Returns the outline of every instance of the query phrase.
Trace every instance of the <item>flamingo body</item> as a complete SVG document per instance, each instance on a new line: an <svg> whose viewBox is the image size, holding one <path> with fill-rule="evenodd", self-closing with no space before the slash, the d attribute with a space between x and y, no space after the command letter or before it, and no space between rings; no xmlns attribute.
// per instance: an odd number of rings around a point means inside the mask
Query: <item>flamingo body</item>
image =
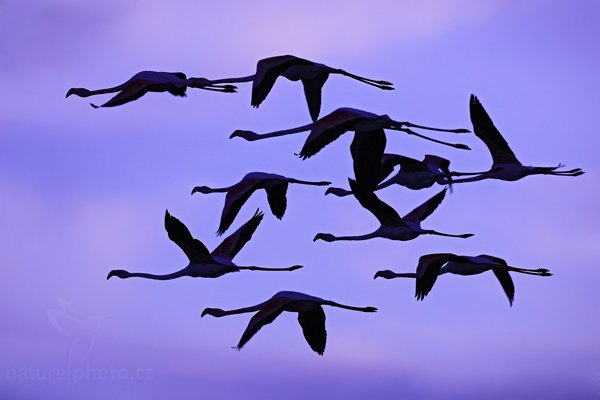
<svg viewBox="0 0 600 400"><path fill-rule="evenodd" d="M509 266L505 260L494 256L484 254L476 256L470 256L458 255L450 253L434 253L421 256L418 263L416 273L398 273L388 270L378 271L373 278L382 277L386 279L403 278L416 278L416 282L415 297L419 300L423 300L433 288L438 276L448 273L466 276L480 274L491 270L499 281L512 307L515 290L513 282L509 272L514 272L532 275L543 276L549 276L553 275L545 268L533 269L528 269Z"/></svg>
<svg viewBox="0 0 600 400"><path fill-rule="evenodd" d="M252 266L238 266L233 263L233 259L237 254L252 237L263 218L263 213L257 210L253 217L244 224L235 232L222 241L211 253L202 242L194 238L184 224L166 211L165 216L165 228L169 237L188 257L189 262L186 267L174 273L163 275L158 275L146 273L133 273L123 270L111 270L106 279L116 276L123 279L134 277L161 280L174 279L183 276L209 278L216 278L231 272L237 272L241 270L284 271L290 271L303 267L298 265L287 268L267 268Z"/></svg>
<svg viewBox="0 0 600 400"><path fill-rule="evenodd" d="M255 191L262 189L266 191L269 204L272 212L278 219L282 218L287 207L287 190L290 183L322 186L331 184L330 182L322 181L316 182L308 181L304 181L271 173L261 172L252 172L247 174L238 182L232 186L221 188L212 188L205 186L198 186L193 189L192 194L199 192L206 194L216 192L227 192L218 232L219 236L226 231L234 220L242 207Z"/></svg>
<svg viewBox="0 0 600 400"><path fill-rule="evenodd" d="M290 291L281 291L272 296L269 300L254 306L226 311L214 308L206 308L202 313L202 317L208 314L215 317L252 312L257 312L251 319L237 346L239 350L264 326L271 323L284 311L298 313L298 321L302 328L305 339L311 348L320 355L324 354L326 343L327 333L325 327L325 314L322 306L325 305L363 312L374 312L378 310L374 307L354 307L298 292Z"/></svg>
<svg viewBox="0 0 600 400"><path fill-rule="evenodd" d="M208 90L226 92L231 93L236 91L236 87L231 85L214 85L206 79L202 78L188 78L184 73L178 72L174 72L143 71L136 74L123 84L111 88L95 90L90 90L83 88L71 88L67 93L66 97L72 95L76 95L80 97L87 97L99 94L119 92L106 103L99 106L91 104L93 108L106 107L112 107L122 105L138 99L147 93L152 92L168 92L175 96L186 97L186 88L191 87Z"/></svg>

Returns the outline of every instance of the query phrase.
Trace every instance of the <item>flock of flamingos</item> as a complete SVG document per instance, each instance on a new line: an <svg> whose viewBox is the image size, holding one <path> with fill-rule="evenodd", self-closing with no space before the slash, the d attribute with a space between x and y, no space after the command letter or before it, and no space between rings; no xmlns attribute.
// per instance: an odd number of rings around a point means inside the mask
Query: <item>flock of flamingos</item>
<svg viewBox="0 0 600 400"><path fill-rule="evenodd" d="M84 97L107 93L118 93L102 106L92 104L93 108L118 106L138 99L149 92L168 92L176 96L185 96L187 87L234 94L238 88L233 83L252 82L252 106L257 107L263 102L280 76L302 83L312 123L300 127L263 134L242 130L235 131L231 136L253 141L308 131L308 136L298 156L305 159L313 156L346 132L354 132L350 153L353 161L354 179L348 179L349 189L330 187L324 193L339 196L351 195L379 221L379 227L370 233L352 236L338 236L328 233L318 233L313 241L365 240L376 238L405 241L427 234L468 239L472 234L452 234L424 228L420 225L442 202L448 188L455 184L490 179L515 181L530 175L578 176L584 173L581 169L564 170L560 164L552 167L535 167L521 164L475 95L470 97L470 116L475 135L481 139L490 152L493 162L486 172L456 172L450 170L450 160L427 154L422 161L396 154L385 153L386 130L396 130L447 146L468 150L467 145L450 143L432 138L414 130L424 130L451 133L469 133L468 129L443 129L419 125L352 108L340 108L320 119L321 91L330 74L342 75L384 90L394 90L392 83L368 78L290 55L285 55L258 60L256 74L238 78L211 80L203 78L188 78L182 73L142 71L123 84L111 88L96 90L73 88L66 94ZM236 265L232 260L250 239L265 216L258 209L253 216L211 252L202 242L194 238L184 224L166 211L165 226L168 236L188 257L190 263L179 271L163 275L111 270L106 279L116 276L123 279L133 277L166 280L183 276L213 278L241 270L260 271L292 271L303 267L299 265L283 268ZM218 317L255 311L237 346L240 350L263 326L272 322L284 311L296 312L306 340L314 351L322 356L326 345L325 316L322 305L375 313L376 307L355 307L297 292L281 291L258 305L226 311L216 308L206 308L201 314ZM376 272L374 278L414 278L416 282L415 298L422 301L432 289L439 275L445 274L472 275L491 270L497 278L512 306L515 289L509 272L541 276L552 276L547 269L527 269L510 266L501 258L485 254L474 256L443 253L421 255L415 272L399 273L388 270ZM289 184L327 186L332 183L307 181L265 172L249 172L238 182L223 188L194 187L191 194L226 193L218 231L219 236L229 229L241 208L254 192L264 188L272 214L280 220L284 215L287 203L286 193ZM378 198L375 192L394 184L417 190L438 184L447 187L402 217L395 209ZM398 165L398 172L391 176Z"/></svg>

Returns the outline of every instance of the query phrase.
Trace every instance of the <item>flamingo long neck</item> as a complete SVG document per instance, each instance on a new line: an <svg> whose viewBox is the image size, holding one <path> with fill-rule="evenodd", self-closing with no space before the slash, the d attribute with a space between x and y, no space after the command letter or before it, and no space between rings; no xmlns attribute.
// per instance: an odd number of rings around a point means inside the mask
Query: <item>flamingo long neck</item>
<svg viewBox="0 0 600 400"><path fill-rule="evenodd" d="M333 236L332 241L359 241L366 240L378 237L380 236L375 232L371 233L362 235L348 236Z"/></svg>
<svg viewBox="0 0 600 400"><path fill-rule="evenodd" d="M230 310L223 310L222 316L238 314L253 312L259 311L264 305L266 303L262 303L257 305L248 307Z"/></svg>
<svg viewBox="0 0 600 400"><path fill-rule="evenodd" d="M232 185L232 186L220 188L208 188L206 189L206 193L220 193L227 192L232 189L233 189L235 185Z"/></svg>
<svg viewBox="0 0 600 400"><path fill-rule="evenodd" d="M169 280L178 278L182 276L186 276L185 269L178 271L170 274L158 275L147 273L129 273L127 277L128 278L132 277L136 277L157 280Z"/></svg>
<svg viewBox="0 0 600 400"><path fill-rule="evenodd" d="M253 140L267 139L265 138L267 138L283 136L310 130L313 126L315 124L312 123L298 127L285 130L274 131L269 133L260 134L256 135L256 139Z"/></svg>
<svg viewBox="0 0 600 400"><path fill-rule="evenodd" d="M417 274L415 273L395 273L393 277L396 278L417 278Z"/></svg>
<svg viewBox="0 0 600 400"><path fill-rule="evenodd" d="M108 88L95 90L91 90L89 95L91 96L94 95L110 93L112 93L120 91L124 89L124 85L119 85L114 87Z"/></svg>

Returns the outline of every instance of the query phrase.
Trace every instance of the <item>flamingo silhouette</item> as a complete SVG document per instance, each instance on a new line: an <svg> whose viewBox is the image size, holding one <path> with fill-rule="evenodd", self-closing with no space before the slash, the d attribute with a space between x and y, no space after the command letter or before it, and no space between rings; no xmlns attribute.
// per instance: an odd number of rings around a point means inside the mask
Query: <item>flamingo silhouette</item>
<svg viewBox="0 0 600 400"><path fill-rule="evenodd" d="M270 173L260 172L252 172L247 174L238 182L232 186L221 188L212 188L205 186L198 186L192 189L192 195L197 192L205 194L219 192L225 192L227 193L218 231L218 235L222 235L229 227L234 220L241 208L256 190L265 189L270 208L273 214L279 219L283 218L287 205L287 200L286 195L289 183L308 185L324 186L332 184L330 182L322 181L316 182L300 180Z"/></svg>
<svg viewBox="0 0 600 400"><path fill-rule="evenodd" d="M374 189L376 191L387 187L396 184L406 187L413 190L418 190L430 187L437 183L441 185L451 185L455 176L477 175L483 172L455 172L449 170L450 161L444 158L434 155L426 155L422 161L401 155L393 154L384 154L381 158L380 168L375 170L375 174L372 178L377 184ZM335 187L331 187L326 190L325 194L333 194L339 197L351 195L353 191ZM393 171L396 165L400 165L399 171L391 178L385 180Z"/></svg>
<svg viewBox="0 0 600 400"><path fill-rule="evenodd" d="M229 137L241 137L249 141L261 140L269 138L289 135L311 130L299 155L303 159L311 157L346 132L350 131L367 133L372 132L378 132L385 129L400 131L431 141L459 149L469 150L469 147L463 144L454 144L434 139L416 132L409 128L413 128L452 133L469 133L468 129L448 129L436 128L419 125L406 121L402 122L391 119L388 115L379 115L362 110L345 107L336 110L313 123L294 128L261 134L246 130L236 130Z"/></svg>
<svg viewBox="0 0 600 400"><path fill-rule="evenodd" d="M419 260L416 273L396 273L390 270L379 271L375 274L374 279L380 277L387 279L402 278L416 278L416 286L415 297L419 300L423 300L431 290L439 275L447 273L462 275L473 275L482 273L491 270L499 281L512 307L515 290L513 282L509 272L514 272L532 275L543 276L553 276L547 269L526 269L509 266L505 260L491 255L465 256L456 255L451 253L435 253L421 256Z"/></svg>
<svg viewBox="0 0 600 400"><path fill-rule="evenodd" d="M471 95L470 102L470 115L474 130L476 136L481 139L490 152L493 162L491 169L486 172L474 177L454 180L453 183L459 183L476 181L486 179L496 179L508 181L515 181L530 175L534 175L577 176L585 173L579 168L568 170L557 170L565 165L561 164L554 167L543 167L525 166L518 160L506 141L495 126L481 103L475 95Z"/></svg>
<svg viewBox="0 0 600 400"><path fill-rule="evenodd" d="M325 313L322 307L324 305L362 312L377 312L377 307L355 307L293 291L281 291L266 301L254 306L226 311L218 308L206 308L200 316L211 315L215 317L252 312L257 312L251 319L236 348L240 349L264 326L271 323L284 311L298 312L298 321L302 328L304 336L310 347L321 356L324 352L326 345Z"/></svg>
<svg viewBox="0 0 600 400"><path fill-rule="evenodd" d="M173 73L169 72L143 71L136 74L126 82L117 86L109 88L96 90L90 90L83 88L72 88L67 92L66 97L73 95L81 97L87 97L100 94L119 92L118 94L105 103L100 106L90 103L93 108L119 106L138 99L149 92L168 92L175 96L185 97L187 87L191 87L200 89L230 93L236 92L236 87L232 85L216 85L204 78L187 78L185 74L180 72Z"/></svg>
<svg viewBox="0 0 600 400"><path fill-rule="evenodd" d="M393 208L378 198L372 191L366 190L353 179L349 179L349 184L354 195L361 205L368 210L377 218L380 223L380 227L374 231L368 234L353 236L337 236L327 233L318 233L312 241L321 240L328 242L344 240L356 241L377 238L384 238L392 240L408 241L414 239L420 235L429 234L451 237L466 238L473 236L473 234L449 234L427 229L421 228L421 222L427 218L438 206L444 198L447 190L446 188L425 202L402 218Z"/></svg>
<svg viewBox="0 0 600 400"><path fill-rule="evenodd" d="M321 104L321 91L330 74L339 74L359 81L366 84L385 90L393 90L392 83L380 80L375 80L352 74L344 70L330 67L326 65L314 62L291 55L282 55L263 59L258 61L255 74L243 77L213 80L212 83L232 83L253 82L251 105L256 108L263 102L274 85L278 77L282 76L292 81L302 80L305 95L310 115L313 121L318 120Z"/></svg>
<svg viewBox="0 0 600 400"><path fill-rule="evenodd" d="M133 273L123 270L111 270L106 279L116 276L122 278L138 277L159 280L168 280L178 278L182 276L216 278L225 274L242 270L275 271L292 271L303 267L298 264L288 268L266 268L254 266L236 266L232 260L236 255L251 238L263 218L263 213L257 210L253 217L231 235L221 242L217 248L210 252L200 240L194 239L186 226L178 219L170 215L167 209L165 216L165 228L170 239L185 253L189 260L188 266L176 272L170 274L160 275L145 273Z"/></svg>

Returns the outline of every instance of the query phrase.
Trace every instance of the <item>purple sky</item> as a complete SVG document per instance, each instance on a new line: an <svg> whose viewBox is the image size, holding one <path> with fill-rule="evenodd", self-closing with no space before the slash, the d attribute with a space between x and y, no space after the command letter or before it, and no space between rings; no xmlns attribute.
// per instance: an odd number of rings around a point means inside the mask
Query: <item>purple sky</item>
<svg viewBox="0 0 600 400"><path fill-rule="evenodd" d="M0 297L0 399L244 398L249 399L363 398L448 399L581 399L600 398L599 232L598 135L595 123L600 107L599 5L595 2L490 1L318 1L303 1L292 7L273 0L250 6L250 2L137 1L0 0L0 72L2 79L0 118L0 261L4 267ZM212 78L252 75L257 59L290 53L369 77L395 82L396 91L386 92L333 75L324 88L321 116L343 105L432 126L469 128L468 95L476 93L521 161L529 165L582 167L587 173L579 178L531 177L518 182L486 181L458 186L423 226L447 232L477 234L468 240L424 236L408 243L377 240L351 243L311 242L315 233L362 234L376 229L378 222L352 198L323 197L324 188L289 186L287 215L279 222L270 213L262 192L250 199L232 226L231 233L260 207L266 214L263 222L236 262L269 266L306 265L293 273L239 272L215 280L183 278L175 281L104 280L111 268L167 274L186 265L185 256L167 237L162 224L166 208L212 250L221 240L215 236L224 195L188 195L195 185L227 186L251 171L266 171L308 180L330 180L343 187L352 173L349 134L305 162L292 155L301 149L305 134L255 143L227 137L235 128L263 132L310 123L300 84L281 79L258 110L250 107L250 84L241 84L237 95L190 90L186 99L155 93L119 108L92 110L86 98L63 98L69 87L101 88L116 85L140 70L179 71ZM287 313L258 333L240 352L233 350L251 315L200 319L204 307L236 308L259 303L280 290L295 290L357 306L378 306L377 315L327 308L328 345L323 358L306 345L295 315ZM414 301L414 280L372 280L376 270L413 271L420 255L435 252L496 255L524 268L548 267L555 275L549 279L513 274L517 294L512 309L492 273L470 277L442 276L424 302ZM483 170L492 163L486 148L471 134L460 138L474 150L467 153L391 132L386 151L421 158L426 152L450 158L454 170ZM440 189L415 191L392 186L379 195L403 215Z"/></svg>

